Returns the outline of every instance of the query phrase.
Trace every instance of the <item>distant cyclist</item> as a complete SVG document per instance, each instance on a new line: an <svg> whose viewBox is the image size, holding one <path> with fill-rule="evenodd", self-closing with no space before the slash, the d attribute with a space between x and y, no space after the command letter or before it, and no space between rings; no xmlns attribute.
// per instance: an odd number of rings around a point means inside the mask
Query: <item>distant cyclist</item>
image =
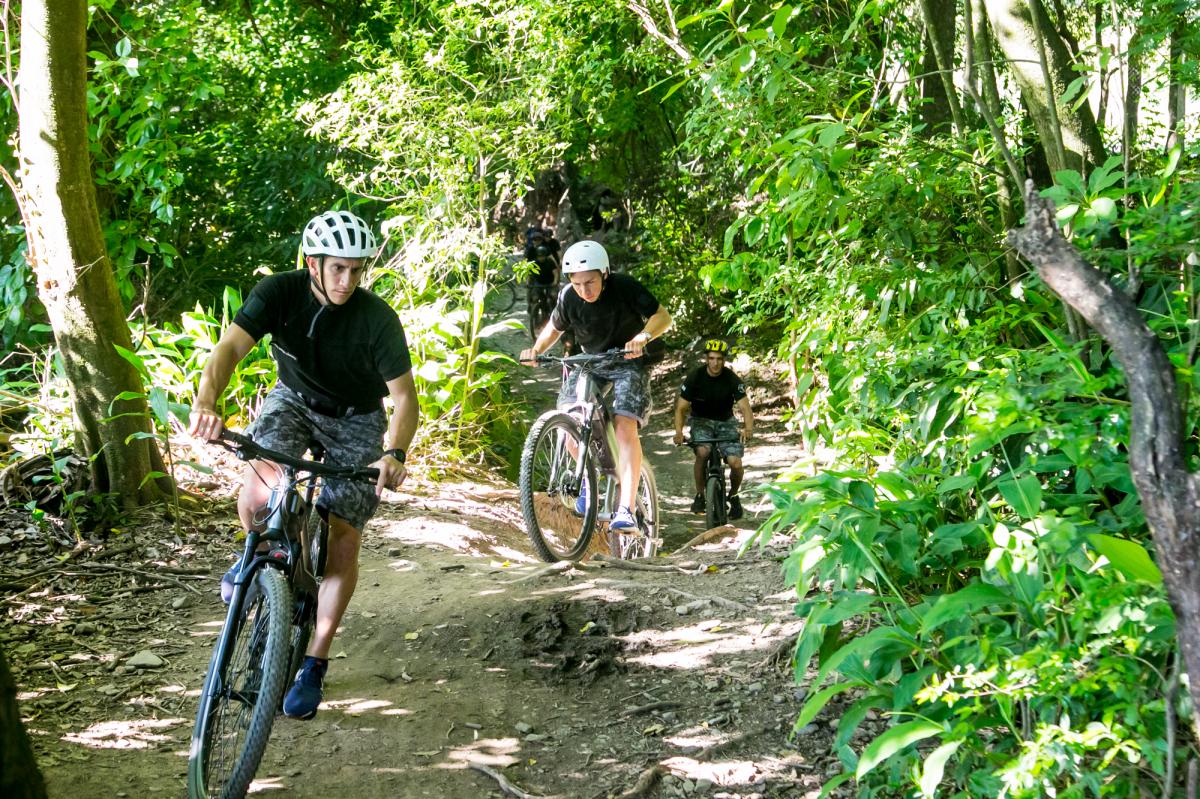
<svg viewBox="0 0 1200 799"><path fill-rule="evenodd" d="M705 345L705 364L687 375L676 403L674 421L675 425L674 444L681 445L684 440L684 422L686 414L692 440L729 438L737 440L717 445L730 469L729 517L732 521L741 518L744 512L738 493L744 474L743 462L744 446L753 433L754 419L744 382L725 364L729 345L721 339L709 339ZM696 493L691 506L691 513L705 514L706 502L704 493L705 465L711 449L706 446L697 446L695 450L694 474ZM735 405L741 413L742 421L740 428L733 414Z"/></svg>
<svg viewBox="0 0 1200 799"><path fill-rule="evenodd" d="M536 336L548 318L554 306L559 287L561 270L560 257L560 245L550 232L539 227L529 227L526 233L525 260L535 265L536 269L527 278L527 306L529 310L531 331Z"/></svg>
<svg viewBox="0 0 1200 799"><path fill-rule="evenodd" d="M549 321L540 332L533 346L520 354L519 360L528 363L547 351L566 332L573 332L577 343L585 353L598 353L617 348L626 349L626 358L591 370L600 385L611 383L615 433L619 455L618 479L620 484L619 505L610 522L610 529L629 534L638 527L632 510L641 472L642 450L638 429L646 423L650 408L649 369L644 358L646 345L666 331L672 322L671 315L641 283L628 275L610 274L608 255L603 246L593 241L580 241L568 248L563 257L563 271L570 277L570 285L562 288ZM579 372L576 368L563 384L558 400L559 408L573 403ZM581 510L587 503L582 497L576 508Z"/></svg>

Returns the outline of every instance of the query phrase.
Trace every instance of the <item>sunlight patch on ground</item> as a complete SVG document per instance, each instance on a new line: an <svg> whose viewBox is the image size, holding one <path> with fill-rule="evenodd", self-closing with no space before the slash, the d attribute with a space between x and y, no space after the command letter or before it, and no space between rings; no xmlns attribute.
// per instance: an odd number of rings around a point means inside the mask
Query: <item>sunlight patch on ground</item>
<svg viewBox="0 0 1200 799"><path fill-rule="evenodd" d="M682 749L704 749L717 743L726 737L715 730L702 729L702 731L696 731L696 727L671 736L663 737L664 741Z"/></svg>
<svg viewBox="0 0 1200 799"><path fill-rule="evenodd" d="M186 723L186 719L179 718L153 719L99 722L81 732L62 735L62 740L97 749L148 749L173 739L162 732Z"/></svg>
<svg viewBox="0 0 1200 799"><path fill-rule="evenodd" d="M441 512L434 516L412 516L397 520L380 520L376 522L380 536L387 540L420 547L477 555L491 556L517 562L532 562L533 558L525 551L518 548L518 538L523 544L523 537L520 532L504 522L486 518L475 520L490 525L497 533L483 531L456 519L473 517L467 513L458 513L448 519L449 514Z"/></svg>
<svg viewBox="0 0 1200 799"><path fill-rule="evenodd" d="M385 700L377 700L358 698L342 700L332 700L322 703L320 707L335 710L340 710L349 715L357 715L368 711L392 706L392 702Z"/></svg>
<svg viewBox="0 0 1200 799"><path fill-rule="evenodd" d="M391 708L381 711L380 715L387 716L405 716L412 715L412 711L404 708Z"/></svg>
<svg viewBox="0 0 1200 799"><path fill-rule="evenodd" d="M453 769L466 768L473 762L483 765L504 767L515 764L520 758L513 756L520 750L520 741L516 738L490 738L478 740L463 746L456 747L447 754L448 762L437 764L439 768Z"/></svg>
<svg viewBox="0 0 1200 799"><path fill-rule="evenodd" d="M727 627L718 621L706 621L669 631L650 629L640 630L623 637L632 647L642 646L655 648L659 650L629 658L629 662L652 668L683 669L702 668L710 664L714 656L765 650L800 626L799 622L792 625L773 625L766 630L759 621L730 622Z"/></svg>
<svg viewBox="0 0 1200 799"><path fill-rule="evenodd" d="M270 791L287 790L288 786L284 785L281 781L282 778L272 777L274 778L256 779L252 781L247 791L248 794L264 793Z"/></svg>
<svg viewBox="0 0 1200 799"><path fill-rule="evenodd" d="M725 761L714 763L702 763L686 757L674 757L662 762L675 775L691 780L707 780L716 785L724 787L743 785L757 785L765 782L766 776L757 762L746 760Z"/></svg>

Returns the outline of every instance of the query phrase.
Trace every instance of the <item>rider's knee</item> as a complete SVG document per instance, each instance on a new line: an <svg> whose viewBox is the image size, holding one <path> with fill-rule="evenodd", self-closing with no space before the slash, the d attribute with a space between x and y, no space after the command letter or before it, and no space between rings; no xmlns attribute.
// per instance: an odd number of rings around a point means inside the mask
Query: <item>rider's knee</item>
<svg viewBox="0 0 1200 799"><path fill-rule="evenodd" d="M731 469L736 469L740 470L743 466L742 459L740 456L729 456L726 460Z"/></svg>
<svg viewBox="0 0 1200 799"><path fill-rule="evenodd" d="M707 459L710 453L710 449L708 447L700 446L695 448L696 461L701 462Z"/></svg>

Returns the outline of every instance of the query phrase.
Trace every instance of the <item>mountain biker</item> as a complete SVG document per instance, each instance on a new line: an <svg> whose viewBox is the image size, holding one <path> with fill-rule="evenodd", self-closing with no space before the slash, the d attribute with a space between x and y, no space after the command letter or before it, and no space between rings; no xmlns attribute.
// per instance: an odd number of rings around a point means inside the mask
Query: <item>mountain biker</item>
<svg viewBox="0 0 1200 799"><path fill-rule="evenodd" d="M524 259L538 267L528 276L526 284L527 294L527 308L530 314L531 329L545 323L546 316L554 304L554 298L558 292L560 277L560 245L550 232L539 227L531 227L527 230Z"/></svg>
<svg viewBox="0 0 1200 799"><path fill-rule="evenodd" d="M627 533L637 530L633 511L641 467L642 451L638 430L646 421L650 409L649 370L644 357L646 344L664 333L671 325L671 315L642 284L628 275L610 274L607 251L598 242L584 240L571 245L562 256L562 271L569 276L570 284L561 290L553 313L531 348L521 351L521 362L532 362L551 347L567 331L573 332L577 343L585 353L596 353L615 348L626 349L625 359L592 367L591 373L600 385L612 383L614 424L618 447L620 495L617 509L610 523L610 530ZM559 408L573 404L579 369L574 369L564 382L558 398Z"/></svg>
<svg viewBox="0 0 1200 799"><path fill-rule="evenodd" d="M355 590L362 530L376 509L383 488L397 488L406 477L405 458L418 424L418 405L406 337L395 311L380 297L358 285L377 243L365 221L345 211L330 211L312 218L302 233L304 269L268 276L255 286L214 349L203 371L191 414L190 433L205 440L217 439L224 425L216 405L238 363L264 335L271 334L272 353L278 367L278 381L265 400L250 433L260 446L300 457L314 440L325 448L330 465L377 468L380 473L376 486L330 478L320 493L317 510L329 521L327 570L319 590L317 620L307 656L284 700L285 715L310 720L318 711L332 638ZM267 461L251 461L245 469L237 507L244 528L262 529L261 512L281 474L279 466ZM228 603L240 562L222 578L222 596ZM389 422L381 401L389 395L395 408Z"/></svg>
<svg viewBox="0 0 1200 799"><path fill-rule="evenodd" d="M690 412L688 422L692 439L740 438L734 441L716 445L730 468L729 517L732 521L740 519L744 512L738 493L744 474L742 459L745 444L753 433L754 419L744 383L725 363L729 347L726 341L710 338L705 345L705 363L688 375L683 384L676 402L674 420L675 425L674 444L681 445L684 440L684 416ZM697 446L695 450L694 477L697 492L691 506L691 513L704 514L706 507L704 491L706 461L710 453L710 446ZM733 414L735 404L742 416L741 430Z"/></svg>

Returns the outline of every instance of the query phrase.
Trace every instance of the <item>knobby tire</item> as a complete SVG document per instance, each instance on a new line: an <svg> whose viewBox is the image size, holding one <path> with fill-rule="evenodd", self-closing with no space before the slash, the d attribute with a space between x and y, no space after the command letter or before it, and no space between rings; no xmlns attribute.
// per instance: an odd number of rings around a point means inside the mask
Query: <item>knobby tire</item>
<svg viewBox="0 0 1200 799"><path fill-rule="evenodd" d="M716 476L709 476L706 485L706 518L707 530L727 524L727 512L725 491L720 478Z"/></svg>
<svg viewBox="0 0 1200 799"><path fill-rule="evenodd" d="M549 411L537 419L526 438L521 457L519 483L520 502L528 536L538 557L548 562L580 559L586 554L595 526L598 504L598 484L596 468L592 453L587 452L584 462L584 472L589 488L585 511L581 517L574 514L577 494L559 491L562 480L574 471L575 461L563 444L568 437L581 446L581 435L576 419L560 411ZM546 536L546 529L561 531L551 541Z"/></svg>
<svg viewBox="0 0 1200 799"><path fill-rule="evenodd" d="M188 799L240 799L244 797L261 760L288 677L286 670L289 653L289 636L293 611L285 576L277 568L262 566L253 575L258 594L223 637L229 637L225 662L218 662L219 646L215 650L206 676L191 745L188 770Z"/></svg>

